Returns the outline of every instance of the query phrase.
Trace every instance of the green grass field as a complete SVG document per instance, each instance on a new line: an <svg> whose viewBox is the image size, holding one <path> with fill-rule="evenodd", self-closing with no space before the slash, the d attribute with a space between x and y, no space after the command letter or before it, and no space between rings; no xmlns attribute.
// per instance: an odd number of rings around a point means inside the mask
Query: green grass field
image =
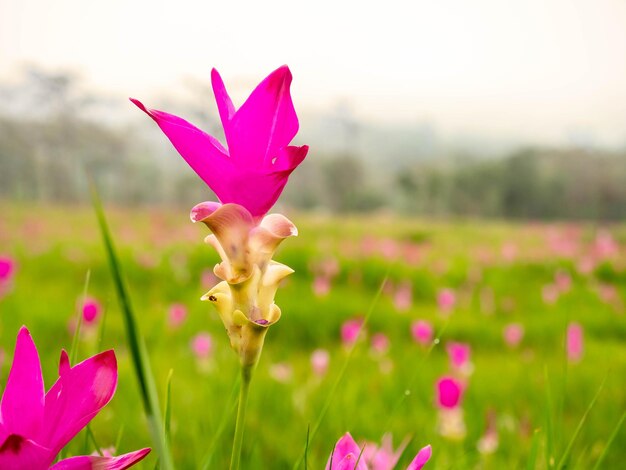
<svg viewBox="0 0 626 470"><path fill-rule="evenodd" d="M405 468L420 447L430 443L434 451L428 469L474 469L557 468L585 412L604 381L606 381L562 464L568 468L591 469L602 456L601 468L621 468L626 460L626 426L622 426L606 453L607 444L626 408L626 226L611 226L604 231L589 225L499 223L495 222L405 220L389 217L337 218L290 213L301 235L285 241L274 258L296 270L279 290L275 300L284 313L279 323L271 328L252 384L242 459L242 468L289 469L299 459L307 439L307 427L315 425L327 400L330 405L317 433L308 443L307 468L323 468L336 440L348 430L358 440L378 441L389 431L398 445L408 435L411 440L397 468ZM210 457L210 468L228 468L234 426L238 362L215 310L199 298L211 287L206 278L219 257L201 240L209 233L205 226L190 224L186 210L106 209L163 403L168 373L172 370L171 443L177 468L198 468ZM18 328L27 324L40 351L47 388L55 381L60 348L70 349L72 337L68 324L75 317L89 271L88 294L100 300L105 312L96 331L82 337L78 356L82 359L108 347L116 350L120 375L116 396L90 425L99 447L117 446L118 453L152 445L126 344L122 318L94 214L90 208L6 205L0 205L0 254L14 257L19 265L10 290L0 300L0 344L6 353L0 376L4 386ZM450 340L471 344L473 369L462 404L467 432L463 440L450 440L438 434L435 380L450 373L445 345ZM340 331L345 320L364 317L371 308L371 315L335 394L329 394L349 354L342 342ZM568 323L577 321L584 329L584 354L580 362L568 362L563 342ZM316 295L312 288L315 274L327 260L336 260L339 268L326 295ZM431 348L414 342L409 327L416 318L433 322L437 339ZM193 337L204 330L214 339L211 357L199 362L189 345ZM491 413L495 416L499 444L492 454L477 450ZM320 347L330 353L330 367L323 378L312 373L310 354ZM505 345L502 328L511 323L522 324L526 333L517 348ZM456 306L447 317L438 310L437 293L446 287L456 292ZM167 322L168 308L175 303L184 303L190 314L181 326L173 329ZM95 450L83 432L67 447L66 456ZM399 285L411 286L412 298L408 309L399 309L392 299ZM571 286L546 302L557 273L569 275ZM373 353L369 342L374 333L383 333L391 340L387 351ZM155 468L155 451L138 468ZM386 275L389 283L376 298Z"/></svg>

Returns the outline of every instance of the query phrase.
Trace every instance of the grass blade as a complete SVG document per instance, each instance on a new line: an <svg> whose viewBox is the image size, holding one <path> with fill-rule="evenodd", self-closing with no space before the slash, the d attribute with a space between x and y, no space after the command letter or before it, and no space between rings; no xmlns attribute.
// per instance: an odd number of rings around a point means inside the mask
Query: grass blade
<svg viewBox="0 0 626 470"><path fill-rule="evenodd" d="M137 323L129 294L124 281L122 267L118 259L99 196L94 183L90 182L92 201L97 218L105 249L123 317L129 349L135 374L139 385L142 400L151 435L159 457L160 467L166 470L173 470L173 464L168 445L163 432L163 427L156 386L151 370L147 351Z"/></svg>
<svg viewBox="0 0 626 470"><path fill-rule="evenodd" d="M526 466L527 470L534 470L536 467L536 463L539 444L540 430L536 429L533 436L532 440L531 447Z"/></svg>
<svg viewBox="0 0 626 470"><path fill-rule="evenodd" d="M72 365L76 364L78 349L78 344L80 335L80 331L82 326L83 315L82 310L87 298L87 294L90 281L90 270L87 270L81 302L82 302L78 310L78 317L72 341L71 348L69 354L69 360Z"/></svg>
<svg viewBox="0 0 626 470"><path fill-rule="evenodd" d="M164 415L164 432L165 438L169 445L170 441L171 415L171 384L173 373L173 369L170 369L167 379L166 388L166 397Z"/></svg>
<svg viewBox="0 0 626 470"><path fill-rule="evenodd" d="M546 408L545 412L546 430L546 436L545 440L546 444L545 454L546 460L546 468L551 469L554 465L554 452L553 443L554 433L552 417L553 409L553 405L548 370L547 365L544 369L545 384L546 390Z"/></svg>
<svg viewBox="0 0 626 470"><path fill-rule="evenodd" d="M559 470L565 467L568 458L574 443L584 424L590 412L594 406L600 394L604 387L608 377L608 374L604 379L594 397L590 403L587 409L583 415L574 432L556 468Z"/></svg>
<svg viewBox="0 0 626 470"><path fill-rule="evenodd" d="M593 468L593 470L599 470L608 452L609 447L610 448L626 418L626 412L624 412L621 417L617 424L608 441L603 451Z"/></svg>

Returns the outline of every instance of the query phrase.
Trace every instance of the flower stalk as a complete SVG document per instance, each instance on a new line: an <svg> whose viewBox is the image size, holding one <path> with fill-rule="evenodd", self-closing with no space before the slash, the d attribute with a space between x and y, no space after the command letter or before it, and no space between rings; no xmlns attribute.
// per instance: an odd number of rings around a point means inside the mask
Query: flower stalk
<svg viewBox="0 0 626 470"><path fill-rule="evenodd" d="M238 407L235 431L231 456L230 470L238 470L240 465L242 447L245 424L246 412L250 385L255 366L241 366L241 378Z"/></svg>

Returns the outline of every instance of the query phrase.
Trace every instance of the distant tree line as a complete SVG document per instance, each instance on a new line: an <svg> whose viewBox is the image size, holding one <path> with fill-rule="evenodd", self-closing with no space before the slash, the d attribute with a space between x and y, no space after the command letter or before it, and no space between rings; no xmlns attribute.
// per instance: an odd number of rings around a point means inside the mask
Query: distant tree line
<svg viewBox="0 0 626 470"><path fill-rule="evenodd" d="M531 219L586 219L613 220L626 219L626 153L613 153L580 149L526 149L498 159L444 156L424 160L396 169L384 171L349 153L321 155L315 153L315 142L310 142L313 150L301 167L294 172L281 200L282 204L300 209L344 213L392 210L412 215L489 217ZM53 75L31 70L23 81L14 86L0 85L0 103L10 103L4 108L0 105L0 199L12 201L35 201L75 203L87 201L86 183L88 174L94 178L107 201L121 205L160 204L189 206L212 197L207 188L165 142L164 138L147 119L144 127L115 126L104 123L93 110L107 105L95 97L80 92L74 77L62 74Z"/></svg>

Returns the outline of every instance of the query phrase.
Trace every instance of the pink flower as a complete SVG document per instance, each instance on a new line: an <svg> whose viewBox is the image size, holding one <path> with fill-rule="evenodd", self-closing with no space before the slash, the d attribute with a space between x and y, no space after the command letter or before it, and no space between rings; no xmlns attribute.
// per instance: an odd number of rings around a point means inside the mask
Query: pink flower
<svg viewBox="0 0 626 470"><path fill-rule="evenodd" d="M145 457L151 449L146 448L117 457L79 456L62 460L52 465L58 453L79 431L83 429L112 398L117 384L117 366L114 351L108 350L71 367L66 352L62 350L59 368L59 378L49 391L45 393L40 361L36 347L27 329L23 327L19 330L13 361L0 406L0 468L19 470L44 469L49 467L56 470L95 468L123 470L130 467Z"/></svg>
<svg viewBox="0 0 626 470"><path fill-rule="evenodd" d="M191 345L192 351L198 360L205 360L209 358L212 352L213 348L213 343L212 338L210 334L205 332L201 332L192 338Z"/></svg>
<svg viewBox="0 0 626 470"><path fill-rule="evenodd" d="M449 313L454 307L456 303L456 297L455 292L451 289L446 288L439 291L437 298L437 303L440 311L444 313Z"/></svg>
<svg viewBox="0 0 626 470"><path fill-rule="evenodd" d="M316 349L311 355L311 365L314 373L319 377L324 376L327 372L330 360L330 356L327 350L323 349Z"/></svg>
<svg viewBox="0 0 626 470"><path fill-rule="evenodd" d="M288 145L298 132L299 124L289 91L292 76L287 66L281 66L259 84L241 107L236 111L217 70L212 70L212 85L227 144L227 149L216 139L181 118L161 111L148 109L139 101L131 99L133 103L150 116L159 126L185 160L213 191L222 203L236 203L246 208L255 218L259 218L268 212L280 195L291 173L304 159L308 151L308 146L297 147Z"/></svg>
<svg viewBox="0 0 626 470"><path fill-rule="evenodd" d="M317 297L321 297L326 295L330 292L331 284L331 280L327 276L321 275L315 277L312 286L313 292Z"/></svg>
<svg viewBox="0 0 626 470"><path fill-rule="evenodd" d="M341 337L342 341L345 346L349 346L353 344L357 339L360 331L362 327L363 319L352 319L345 321L341 327Z"/></svg>
<svg viewBox="0 0 626 470"><path fill-rule="evenodd" d="M94 323L100 315L102 311L101 305L98 300L92 297L86 297L82 303L82 307L81 308L82 312L83 320L85 324L90 325Z"/></svg>
<svg viewBox="0 0 626 470"><path fill-rule="evenodd" d="M446 344L446 349L448 353L450 364L452 368L458 370L462 370L467 369L470 365L470 358L471 348L468 344L464 343L454 342L450 342Z"/></svg>
<svg viewBox="0 0 626 470"><path fill-rule="evenodd" d="M379 449L375 445L365 444L362 455L360 446L355 442L350 433L346 433L339 440L335 446L330 456L326 466L326 470L375 470L390 470L395 466L406 445L402 446L395 452L393 450L390 436L386 435L383 439L383 444ZM407 470L421 470L430 458L432 453L431 445L428 445L420 450L407 468Z"/></svg>
<svg viewBox="0 0 626 470"><path fill-rule="evenodd" d="M387 352L389 348L390 342L388 337L383 333L378 333L372 334L371 343L372 351L377 354L383 354Z"/></svg>
<svg viewBox="0 0 626 470"><path fill-rule="evenodd" d="M413 322L411 326L411 332L413 337L415 341L423 345L427 345L431 343L433 338L434 331L432 325L428 322L424 320L418 320Z"/></svg>
<svg viewBox="0 0 626 470"><path fill-rule="evenodd" d="M0 284L7 283L11 280L14 275L16 268L16 262L11 258L7 256L0 256Z"/></svg>
<svg viewBox="0 0 626 470"><path fill-rule="evenodd" d="M564 293L570 290L572 282L571 276L565 271L558 270L555 275L555 281L554 283L557 289L560 293Z"/></svg>
<svg viewBox="0 0 626 470"><path fill-rule="evenodd" d="M437 391L437 403L440 408L447 409L455 408L459 406L462 398L463 390L463 386L461 382L452 377L442 377L437 383L436 389Z"/></svg>
<svg viewBox="0 0 626 470"><path fill-rule="evenodd" d="M283 383L288 383L292 379L293 375L293 369L290 364L283 362L279 362L281 363L272 364L269 369L269 374L272 378L278 382Z"/></svg>
<svg viewBox="0 0 626 470"><path fill-rule="evenodd" d="M581 325L574 322L569 324L567 328L566 339L566 347L568 360L571 362L577 362L582 359L583 351L583 330Z"/></svg>
<svg viewBox="0 0 626 470"><path fill-rule="evenodd" d="M507 345L511 347L517 347L523 338L524 334L524 328L521 324L517 323L512 323L505 326L503 330L503 337Z"/></svg>
<svg viewBox="0 0 626 470"><path fill-rule="evenodd" d="M176 303L171 305L170 306L168 312L168 323L172 328L176 328L182 325L187 317L187 308L184 304Z"/></svg>
<svg viewBox="0 0 626 470"><path fill-rule="evenodd" d="M400 284L397 288L393 299L395 308L400 311L405 311L411 308L412 302L412 286L410 281L405 281Z"/></svg>
<svg viewBox="0 0 626 470"><path fill-rule="evenodd" d="M559 291L557 287L553 284L546 284L542 289L542 298L545 304L555 304L559 297Z"/></svg>

